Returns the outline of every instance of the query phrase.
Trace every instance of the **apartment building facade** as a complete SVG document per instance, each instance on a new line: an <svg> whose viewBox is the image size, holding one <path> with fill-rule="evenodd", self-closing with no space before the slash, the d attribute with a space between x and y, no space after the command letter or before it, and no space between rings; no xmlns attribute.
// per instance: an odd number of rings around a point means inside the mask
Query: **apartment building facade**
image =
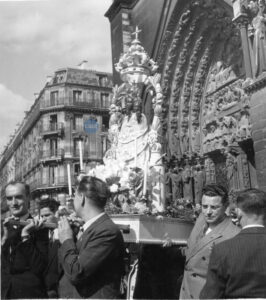
<svg viewBox="0 0 266 300"><path fill-rule="evenodd" d="M82 63L78 68L66 68L57 70L53 76L48 78L47 83L37 96L33 105L2 154L0 162L0 176L2 213L6 211L6 207L4 195L4 187L11 180L22 180L29 184L31 189L31 212L35 211L37 202L46 197L51 196L64 205L67 199L73 192L76 178L80 171L88 172L90 168L101 162L103 155L107 148L107 134L109 118L108 110L112 95L112 75L108 73L87 70Z"/></svg>

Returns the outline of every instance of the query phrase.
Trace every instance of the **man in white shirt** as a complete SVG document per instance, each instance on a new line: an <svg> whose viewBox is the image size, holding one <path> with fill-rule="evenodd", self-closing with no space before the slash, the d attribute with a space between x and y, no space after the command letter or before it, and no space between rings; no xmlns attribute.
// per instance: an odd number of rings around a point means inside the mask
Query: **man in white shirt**
<svg viewBox="0 0 266 300"><path fill-rule="evenodd" d="M64 273L59 283L59 297L76 299L79 298L87 298L100 299L119 298L121 278L124 271L124 244L122 235L118 227L112 221L104 211L105 204L109 196L109 191L105 183L96 177L84 176L78 184L74 201L75 214L84 221L83 232L75 244L73 233L66 217L61 217L59 223L58 234L61 245L59 252L59 257Z"/></svg>
<svg viewBox="0 0 266 300"><path fill-rule="evenodd" d="M201 299L236 298L266 298L266 231L265 227L266 207L266 193L257 189L249 189L239 193L237 200L237 215L242 228L241 232L233 238L223 242L213 248L210 260L206 283L200 295Z"/></svg>

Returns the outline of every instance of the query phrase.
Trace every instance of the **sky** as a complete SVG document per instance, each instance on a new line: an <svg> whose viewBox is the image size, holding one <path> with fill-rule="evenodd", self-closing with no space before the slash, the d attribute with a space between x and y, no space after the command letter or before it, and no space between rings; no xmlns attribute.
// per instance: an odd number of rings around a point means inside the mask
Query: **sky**
<svg viewBox="0 0 266 300"><path fill-rule="evenodd" d="M34 93L38 93L45 85L47 76L52 75L58 69L66 67L76 67L82 60L87 60L90 69L101 71L112 72L110 30L110 22L104 15L112 3L112 0L56 0L4 1L0 0L0 128L0 154L10 139L10 135L14 133L17 124L23 120L26 111L30 108L34 101Z"/></svg>

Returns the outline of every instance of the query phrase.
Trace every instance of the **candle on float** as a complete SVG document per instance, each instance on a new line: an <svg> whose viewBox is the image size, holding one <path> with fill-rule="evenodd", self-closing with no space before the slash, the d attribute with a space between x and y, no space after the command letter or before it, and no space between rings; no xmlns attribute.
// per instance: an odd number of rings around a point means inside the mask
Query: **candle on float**
<svg viewBox="0 0 266 300"><path fill-rule="evenodd" d="M70 169L70 165L68 162L67 167L68 180L68 184L69 196L73 195L72 194L72 190L71 177Z"/></svg>
<svg viewBox="0 0 266 300"><path fill-rule="evenodd" d="M137 166L137 136L135 139L135 169Z"/></svg>
<svg viewBox="0 0 266 300"><path fill-rule="evenodd" d="M82 149L82 142L83 141L79 140L79 149L80 163L80 171L84 170L83 169L83 164Z"/></svg>
<svg viewBox="0 0 266 300"><path fill-rule="evenodd" d="M147 183L148 167L148 159L146 159L144 166L144 174L143 189L143 196L147 195L146 194L147 188Z"/></svg>

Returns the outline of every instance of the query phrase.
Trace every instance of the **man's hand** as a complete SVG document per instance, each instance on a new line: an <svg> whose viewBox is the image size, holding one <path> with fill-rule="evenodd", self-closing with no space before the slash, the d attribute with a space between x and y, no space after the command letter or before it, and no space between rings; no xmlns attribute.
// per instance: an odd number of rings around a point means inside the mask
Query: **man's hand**
<svg viewBox="0 0 266 300"><path fill-rule="evenodd" d="M8 226L7 226L9 221L15 218L12 216L10 217L5 218L5 219L3 223L3 232L1 240L1 245L3 246L8 238L9 238L9 235Z"/></svg>
<svg viewBox="0 0 266 300"><path fill-rule="evenodd" d="M72 239L73 237L73 233L69 223L66 216L62 216L59 221L58 224L58 234L59 240L61 244L66 240L68 239Z"/></svg>
<svg viewBox="0 0 266 300"><path fill-rule="evenodd" d="M43 220L35 219L31 219L27 221L29 221L29 224L24 227L23 228L21 232L21 236L22 238L27 237L28 237L31 232L35 230L37 230L41 228L43 224Z"/></svg>

